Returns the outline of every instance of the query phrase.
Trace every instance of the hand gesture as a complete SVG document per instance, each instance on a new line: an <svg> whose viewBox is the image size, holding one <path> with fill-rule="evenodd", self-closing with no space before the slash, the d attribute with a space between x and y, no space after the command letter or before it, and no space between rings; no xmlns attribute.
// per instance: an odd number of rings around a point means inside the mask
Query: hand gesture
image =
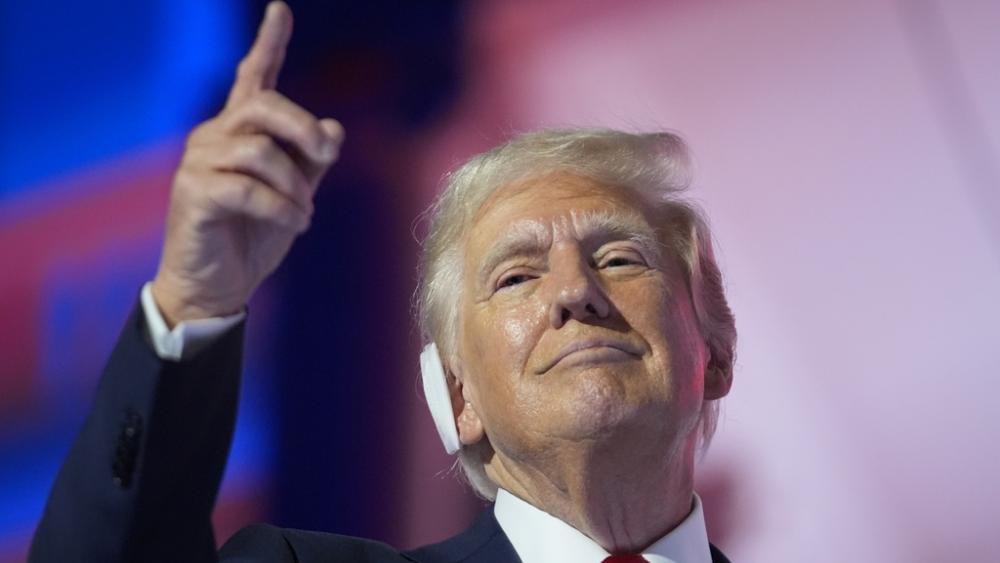
<svg viewBox="0 0 1000 563"><path fill-rule="evenodd" d="M255 42L241 63L224 109L219 115L197 126L190 135L172 186L163 252L152 289L154 298L171 328L180 321L231 314L240 311L263 280L278 267L296 237L308 228L313 211L313 196L322 176L337 158L344 129L334 119L319 119L274 90L292 29L292 13L285 3L278 1L269 3Z"/></svg>

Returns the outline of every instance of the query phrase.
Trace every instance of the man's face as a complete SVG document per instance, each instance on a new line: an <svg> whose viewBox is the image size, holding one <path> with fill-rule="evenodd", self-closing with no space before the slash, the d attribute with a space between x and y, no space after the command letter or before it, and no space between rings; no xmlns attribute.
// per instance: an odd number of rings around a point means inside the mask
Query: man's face
<svg viewBox="0 0 1000 563"><path fill-rule="evenodd" d="M463 397L472 403L476 421L498 454L520 460L549 455L565 445L593 441L643 438L673 449L693 437L704 396L704 369L709 357L699 331L679 261L656 236L650 211L632 193L561 172L505 186L495 194L478 215L466 239L458 363L453 369L463 382ZM464 443L474 443L480 439L466 412L458 420Z"/></svg>

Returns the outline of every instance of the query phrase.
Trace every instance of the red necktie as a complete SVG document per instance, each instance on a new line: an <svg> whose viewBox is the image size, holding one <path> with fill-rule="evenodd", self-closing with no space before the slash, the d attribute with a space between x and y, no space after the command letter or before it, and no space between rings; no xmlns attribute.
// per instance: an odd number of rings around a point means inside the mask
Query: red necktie
<svg viewBox="0 0 1000 563"><path fill-rule="evenodd" d="M602 563L648 563L648 561L640 555L636 554L628 554L624 555L612 555L604 559Z"/></svg>

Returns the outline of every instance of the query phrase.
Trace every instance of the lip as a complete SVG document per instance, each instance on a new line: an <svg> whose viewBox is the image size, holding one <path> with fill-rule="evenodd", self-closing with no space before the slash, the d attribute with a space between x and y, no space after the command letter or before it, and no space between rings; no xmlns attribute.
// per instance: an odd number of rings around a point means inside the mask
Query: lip
<svg viewBox="0 0 1000 563"><path fill-rule="evenodd" d="M543 373L548 371L568 356L577 352L590 349L607 348L615 349L637 357L641 356L641 351L631 344L617 339L594 337L577 339L571 342L560 350L552 359L548 361L538 373Z"/></svg>

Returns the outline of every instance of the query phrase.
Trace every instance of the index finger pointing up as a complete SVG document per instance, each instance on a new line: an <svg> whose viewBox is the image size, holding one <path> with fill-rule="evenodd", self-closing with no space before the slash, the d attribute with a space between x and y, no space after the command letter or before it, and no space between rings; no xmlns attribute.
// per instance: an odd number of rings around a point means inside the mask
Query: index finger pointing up
<svg viewBox="0 0 1000 563"><path fill-rule="evenodd" d="M284 61L286 48L292 32L292 14L290 8L283 1L272 1L268 5L256 38L250 50L240 63L237 72L237 76L229 95L227 107L244 100L256 92L275 88L278 76Z"/></svg>

